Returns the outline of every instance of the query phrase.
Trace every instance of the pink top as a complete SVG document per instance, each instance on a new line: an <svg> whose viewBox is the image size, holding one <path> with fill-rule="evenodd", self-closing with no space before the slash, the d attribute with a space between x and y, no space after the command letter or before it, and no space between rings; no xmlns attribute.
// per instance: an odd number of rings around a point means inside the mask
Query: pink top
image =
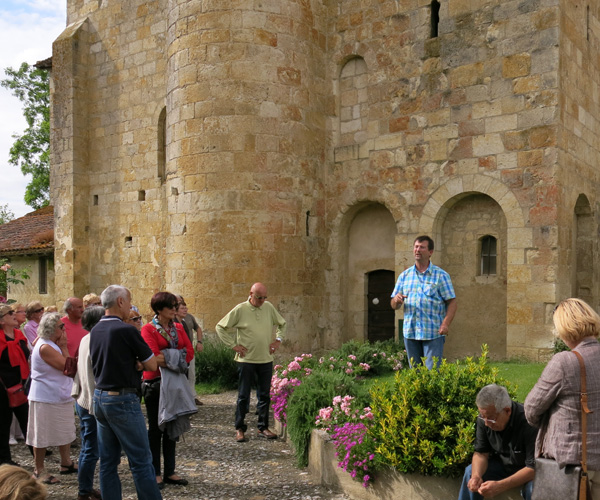
<svg viewBox="0 0 600 500"><path fill-rule="evenodd" d="M74 358L79 346L81 340L88 332L82 327L81 320L77 323L73 323L69 320L68 316L64 316L61 320L65 325L65 329L67 336L67 346L70 356Z"/></svg>

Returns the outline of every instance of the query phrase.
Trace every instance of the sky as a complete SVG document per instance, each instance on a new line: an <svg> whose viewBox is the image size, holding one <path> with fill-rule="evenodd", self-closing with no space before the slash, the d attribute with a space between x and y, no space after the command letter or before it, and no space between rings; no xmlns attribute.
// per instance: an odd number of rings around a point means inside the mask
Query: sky
<svg viewBox="0 0 600 500"><path fill-rule="evenodd" d="M3 68L10 67L17 70L23 61L31 65L52 55L52 43L66 27L66 0L0 0L0 79L7 78ZM8 207L18 218L34 210L24 203L25 190L28 180L21 172L19 168L8 163L10 146L14 143L13 134L21 135L27 125L22 114L21 102L4 87L0 87L0 205L8 204Z"/></svg>

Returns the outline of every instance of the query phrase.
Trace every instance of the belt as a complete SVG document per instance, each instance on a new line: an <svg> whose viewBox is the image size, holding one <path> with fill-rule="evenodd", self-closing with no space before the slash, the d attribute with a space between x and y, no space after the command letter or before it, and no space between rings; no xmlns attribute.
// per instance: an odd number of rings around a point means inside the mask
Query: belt
<svg viewBox="0 0 600 500"><path fill-rule="evenodd" d="M138 394L139 389L133 388L119 388L121 389L105 390L101 390L101 392L105 393L111 396L121 395L133 393Z"/></svg>

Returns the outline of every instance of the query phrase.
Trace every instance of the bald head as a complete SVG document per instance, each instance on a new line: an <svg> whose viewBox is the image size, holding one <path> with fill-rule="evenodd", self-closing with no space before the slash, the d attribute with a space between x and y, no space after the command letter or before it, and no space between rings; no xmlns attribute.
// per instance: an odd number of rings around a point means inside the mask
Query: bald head
<svg viewBox="0 0 600 500"><path fill-rule="evenodd" d="M267 289L265 285L259 282L253 284L250 291L250 295L249 299L251 304L255 307L260 307L264 302L267 298Z"/></svg>
<svg viewBox="0 0 600 500"><path fill-rule="evenodd" d="M76 323L80 321L83 313L84 308L82 299L75 297L69 297L65 302L64 306L64 310L68 317L71 322Z"/></svg>

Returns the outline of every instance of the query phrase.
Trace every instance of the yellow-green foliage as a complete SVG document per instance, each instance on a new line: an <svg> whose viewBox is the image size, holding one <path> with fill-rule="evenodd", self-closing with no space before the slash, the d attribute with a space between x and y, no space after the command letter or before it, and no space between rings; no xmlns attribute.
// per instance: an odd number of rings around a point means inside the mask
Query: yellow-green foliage
<svg viewBox="0 0 600 500"><path fill-rule="evenodd" d="M487 346L483 345L481 357L476 360L469 358L462 362L450 363L443 361L438 370L428 370L423 366L397 372L393 384L376 384L371 390L371 406L374 417L374 424L369 430L369 437L375 440L378 466L389 466L403 473L418 473L426 475L456 476L462 474L472 455L477 411L475 400L478 391L487 384L496 383L506 386L513 397L514 391L509 382L499 378L497 370L487 365Z"/></svg>

